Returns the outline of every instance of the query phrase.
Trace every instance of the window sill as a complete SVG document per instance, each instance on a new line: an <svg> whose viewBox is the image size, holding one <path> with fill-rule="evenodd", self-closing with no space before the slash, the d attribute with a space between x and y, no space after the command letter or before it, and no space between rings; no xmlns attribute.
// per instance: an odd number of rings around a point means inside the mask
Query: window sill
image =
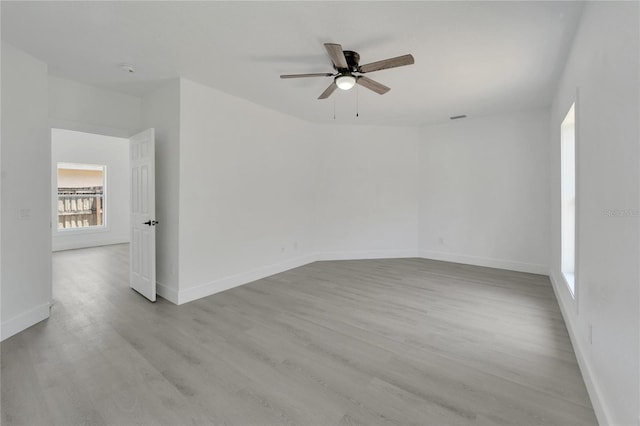
<svg viewBox="0 0 640 426"><path fill-rule="evenodd" d="M562 275L567 286L572 297L573 298L575 299L575 274L573 273L566 272L562 272Z"/></svg>
<svg viewBox="0 0 640 426"><path fill-rule="evenodd" d="M61 236L64 235L70 235L87 234L107 232L110 230L106 225L105 226L101 226L78 228L68 228L56 229L54 236L55 235Z"/></svg>

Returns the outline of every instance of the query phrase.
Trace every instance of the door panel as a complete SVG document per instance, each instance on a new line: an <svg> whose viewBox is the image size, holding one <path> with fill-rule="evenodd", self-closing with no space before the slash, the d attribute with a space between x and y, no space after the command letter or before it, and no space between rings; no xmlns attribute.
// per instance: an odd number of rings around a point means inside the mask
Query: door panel
<svg viewBox="0 0 640 426"><path fill-rule="evenodd" d="M130 138L131 199L130 215L131 225L130 260L130 286L151 301L156 301L155 240L156 219L155 214L155 162L154 129L149 129Z"/></svg>

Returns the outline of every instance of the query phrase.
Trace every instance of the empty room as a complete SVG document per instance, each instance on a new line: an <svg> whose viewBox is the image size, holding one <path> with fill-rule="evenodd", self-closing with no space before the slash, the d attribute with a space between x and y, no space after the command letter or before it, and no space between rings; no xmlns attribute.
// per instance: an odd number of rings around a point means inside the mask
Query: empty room
<svg viewBox="0 0 640 426"><path fill-rule="evenodd" d="M640 1L613 1L1 1L1 21L1 294L1 423L9 425L640 425Z"/></svg>

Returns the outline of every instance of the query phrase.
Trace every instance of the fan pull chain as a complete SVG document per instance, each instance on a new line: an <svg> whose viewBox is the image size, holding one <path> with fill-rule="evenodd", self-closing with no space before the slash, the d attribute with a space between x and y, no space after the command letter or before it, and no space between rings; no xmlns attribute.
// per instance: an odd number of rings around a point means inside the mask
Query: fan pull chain
<svg viewBox="0 0 640 426"><path fill-rule="evenodd" d="M333 101L333 118L335 121L336 117L336 100L334 96Z"/></svg>
<svg viewBox="0 0 640 426"><path fill-rule="evenodd" d="M356 86L356 117L359 117L359 89L357 83Z"/></svg>

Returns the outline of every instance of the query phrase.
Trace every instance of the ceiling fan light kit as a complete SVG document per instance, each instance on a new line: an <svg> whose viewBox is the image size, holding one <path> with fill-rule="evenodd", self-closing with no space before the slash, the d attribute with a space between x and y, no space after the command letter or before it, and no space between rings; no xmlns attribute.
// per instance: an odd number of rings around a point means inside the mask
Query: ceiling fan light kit
<svg viewBox="0 0 640 426"><path fill-rule="evenodd" d="M349 90L358 84L381 95L389 91L391 89L376 81L362 75L370 72L414 64L414 59L412 55L408 54L375 62L360 66L359 64L360 56L357 52L343 50L341 45L332 43L325 43L324 46L332 62L333 67L336 73L289 74L280 76L281 79L316 77L334 77L334 81L331 84L317 99L327 99L338 87L342 90Z"/></svg>
<svg viewBox="0 0 640 426"><path fill-rule="evenodd" d="M356 78L352 75L340 75L335 78L335 82L339 89L344 90L349 90L355 86L356 82Z"/></svg>

